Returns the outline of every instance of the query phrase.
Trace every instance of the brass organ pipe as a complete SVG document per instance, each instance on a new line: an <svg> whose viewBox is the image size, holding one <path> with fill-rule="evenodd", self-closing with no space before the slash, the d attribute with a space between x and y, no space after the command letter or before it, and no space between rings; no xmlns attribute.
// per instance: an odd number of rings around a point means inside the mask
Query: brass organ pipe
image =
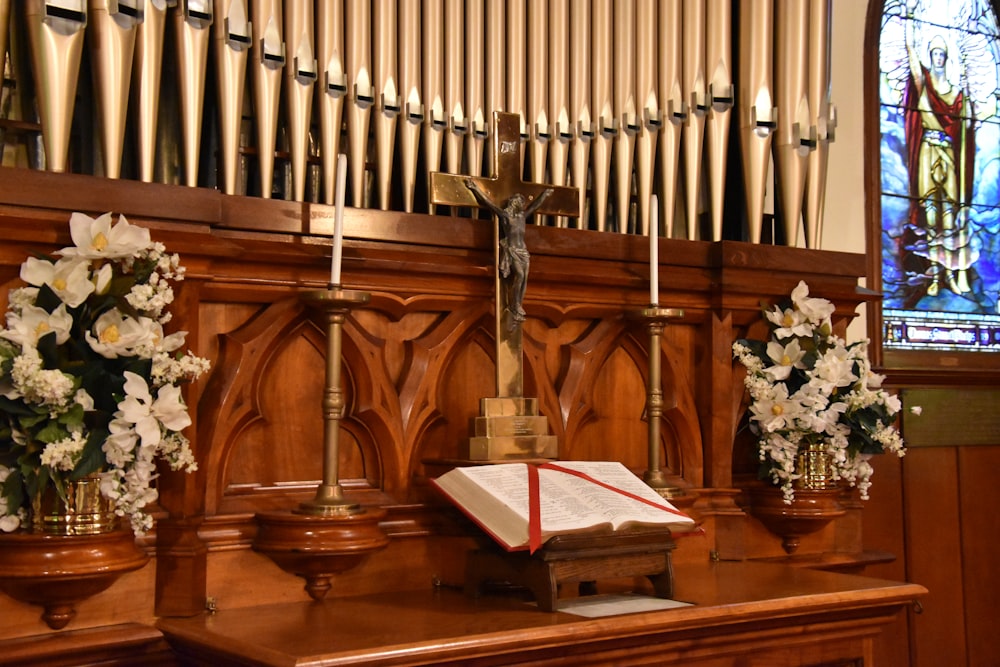
<svg viewBox="0 0 1000 667"><path fill-rule="evenodd" d="M506 99L506 111L519 114L520 120L520 134L523 142L529 138L527 123L526 94L526 51L527 47L526 34L526 19L525 0L507 0L506 15L507 32ZM525 157L525 151L521 152L522 164Z"/></svg>
<svg viewBox="0 0 1000 667"><path fill-rule="evenodd" d="M543 183L546 179L545 169L548 145L551 134L547 109L548 103L548 74L549 60L548 37L548 0L534 0L528 5L527 20L528 43L527 48L527 106L525 115L530 145L530 177L533 182ZM542 216L535 216L536 222L541 222Z"/></svg>
<svg viewBox="0 0 1000 667"><path fill-rule="evenodd" d="M106 177L116 179L120 177L130 82L137 26L141 21L141 1L135 0L134 13L130 15L124 8L130 5L115 3L114 7L109 6L108 0L90 0L90 10L88 23L91 64L97 95L97 107L101 128L101 140L103 171Z"/></svg>
<svg viewBox="0 0 1000 667"><path fill-rule="evenodd" d="M237 194L237 182L239 171L240 134L244 99L247 60L252 37L249 24L246 0L215 0L218 19L213 26L220 128L220 159L222 163L221 187L226 194Z"/></svg>
<svg viewBox="0 0 1000 667"><path fill-rule="evenodd" d="M657 93L657 10L655 0L635 0L635 43L636 98L641 106L638 119L639 129L636 139L636 190L638 194L637 209L638 214L637 233L658 235L658 231L649 227L652 218L650 208L653 186L653 172L659 127L662 122Z"/></svg>
<svg viewBox="0 0 1000 667"><path fill-rule="evenodd" d="M152 182L154 177L158 112L159 108L163 45L168 0L143 0L143 20L137 29L133 59L132 92L136 123L139 179L144 182Z"/></svg>
<svg viewBox="0 0 1000 667"><path fill-rule="evenodd" d="M683 45L682 90L689 109L682 133L684 163L684 178L685 206L688 240L698 239L701 181L701 169L705 120L707 109L705 70L705 0L686 0L683 6L682 19L683 23L682 40Z"/></svg>
<svg viewBox="0 0 1000 667"><path fill-rule="evenodd" d="M313 105L313 92L318 73L314 44L313 6L311 0L284 0L286 48L286 59L284 71L284 86L293 193L291 198L297 201L304 201L309 148L309 134Z"/></svg>
<svg viewBox="0 0 1000 667"><path fill-rule="evenodd" d="M689 106L682 93L681 80L682 52L682 0L665 0L659 3L658 12L659 41L658 78L659 94L663 109L663 119L658 138L660 158L660 194L659 201L664 215L657 217L661 221L665 236L672 238L679 185L679 165L681 137Z"/></svg>
<svg viewBox="0 0 1000 667"><path fill-rule="evenodd" d="M739 10L740 20L740 70L738 94L740 133L749 239L752 243L759 243L761 239L770 151L778 116L774 103L772 66L773 60L773 3L769 0L740 0Z"/></svg>
<svg viewBox="0 0 1000 667"><path fill-rule="evenodd" d="M414 191L417 174L417 164L420 135L424 118L424 109L421 99L421 25L420 16L421 6L417 3L404 0L399 6L399 77L402 102L402 116L399 124L400 140L400 165L404 211L412 213L414 206Z"/></svg>
<svg viewBox="0 0 1000 667"><path fill-rule="evenodd" d="M465 143L468 168L468 172L474 176L483 174L483 155L485 140L487 136L487 116L484 104L485 59L484 54L484 42L485 20L482 0L466 0L465 9L465 58L466 62L465 95L469 132Z"/></svg>
<svg viewBox="0 0 1000 667"><path fill-rule="evenodd" d="M213 20L211 0L181 0L173 10L178 62L180 109L182 132L184 179L187 186L194 187L198 184L201 135L206 81L208 44L210 39L210 27Z"/></svg>
<svg viewBox="0 0 1000 667"><path fill-rule="evenodd" d="M464 110L464 53L463 0L445 0L444 12L446 25L444 51L444 89L445 111L448 121L448 127L445 137L445 169L450 173L460 173L462 166L462 148L468 124Z"/></svg>
<svg viewBox="0 0 1000 667"><path fill-rule="evenodd" d="M709 109L706 121L706 147L708 170L709 209L711 218L712 240L719 241L722 237L723 215L731 109L734 101L731 64L731 0L708 0L706 11L706 68L708 76L708 99Z"/></svg>
<svg viewBox="0 0 1000 667"><path fill-rule="evenodd" d="M8 41L10 27L11 5L11 0L0 0L0 56L5 62L8 46ZM0 67L1 72L5 67Z"/></svg>
<svg viewBox="0 0 1000 667"><path fill-rule="evenodd" d="M424 132L424 152L426 160L428 183L430 173L440 169L444 130L447 128L447 119L444 108L443 89L444 66L443 61L443 0L423 0L423 24L422 28L424 39L423 68L423 96L425 107ZM436 207L432 205L428 210L433 214Z"/></svg>
<svg viewBox="0 0 1000 667"><path fill-rule="evenodd" d="M398 92L397 73L397 28L398 22L396 0L374 0L373 5L374 34L373 59L376 91L378 96L376 103L376 113L373 120L376 148L376 185L379 207L383 210L389 210L389 187L391 182L397 120L401 105Z"/></svg>
<svg viewBox="0 0 1000 667"><path fill-rule="evenodd" d="M781 186L779 190L786 245L797 246L802 211L808 155L815 142L815 128L811 127L807 88L807 71L809 23L809 0L788 0L782 3L782 12L776 13L777 33L776 37L777 73L778 127L774 150L776 172Z"/></svg>
<svg viewBox="0 0 1000 667"><path fill-rule="evenodd" d="M549 0L549 48L548 101L551 137L548 149L549 182L558 185L566 185L569 149L575 135L569 113L568 103L570 80L569 60L570 42L569 0ZM557 226L566 227L570 218L561 215L554 220Z"/></svg>
<svg viewBox="0 0 1000 667"><path fill-rule="evenodd" d="M372 85L371 62L371 24L370 5L368 0L346 0L345 20L345 36L349 93L347 115L351 188L354 207L365 206L365 161L370 122L370 110L375 100L375 92Z"/></svg>
<svg viewBox="0 0 1000 667"><path fill-rule="evenodd" d="M591 85L593 97L592 111L595 115L595 135L592 144L592 206L594 210L597 231L607 230L607 209L612 143L618 132L618 121L614 113L612 102L613 57L612 53L613 35L613 21L612 0L593 0L591 17L592 27L592 56Z"/></svg>
<svg viewBox="0 0 1000 667"><path fill-rule="evenodd" d="M254 111L260 180L260 195L264 198L271 198L274 179L274 166L282 70L286 59L280 0L252 0L251 17L253 41L251 47Z"/></svg>
<svg viewBox="0 0 1000 667"><path fill-rule="evenodd" d="M590 157L590 143L594 135L594 126L591 114L591 87L590 83L591 63L591 4L586 2L573 2L569 9L570 22L569 33L570 66L569 81L569 113L573 136L571 152L571 184L578 188L580 217L570 223L586 229L588 216L587 206L588 176Z"/></svg>
<svg viewBox="0 0 1000 667"><path fill-rule="evenodd" d="M335 203L335 186L337 175L344 104L348 89L345 65L344 36L344 6L342 0L317 2L316 8L317 44L318 61L321 77L318 92L318 109L320 121L322 149L321 154L322 164L323 201L330 206Z"/></svg>
<svg viewBox="0 0 1000 667"><path fill-rule="evenodd" d="M28 28L37 99L42 128L46 168L54 172L64 172L67 166L70 134L75 98L83 49L87 11L85 0L80 0L79 10L74 18L47 17L45 0L28 0L25 9Z"/></svg>
<svg viewBox="0 0 1000 667"><path fill-rule="evenodd" d="M631 193L635 139L639 129L639 120L636 108L635 91L635 0L614 0L614 27L614 109L618 124L618 134L616 139L614 155L617 179L617 217L618 231L622 233L628 232L630 227Z"/></svg>
<svg viewBox="0 0 1000 667"><path fill-rule="evenodd" d="M810 0L809 19L810 32L809 39L808 93L811 122L816 128L816 148L809 154L807 170L805 204L803 215L807 247L817 249L821 247L829 151L829 144L833 140L835 128L834 108L831 101L830 49L831 11L831 0Z"/></svg>
<svg viewBox="0 0 1000 667"><path fill-rule="evenodd" d="M495 112L507 111L506 78L506 15L505 0L486 0L485 33L486 72L485 81L485 105L487 136L491 130L491 120ZM492 174L496 167L492 162L493 155L487 151L487 172Z"/></svg>

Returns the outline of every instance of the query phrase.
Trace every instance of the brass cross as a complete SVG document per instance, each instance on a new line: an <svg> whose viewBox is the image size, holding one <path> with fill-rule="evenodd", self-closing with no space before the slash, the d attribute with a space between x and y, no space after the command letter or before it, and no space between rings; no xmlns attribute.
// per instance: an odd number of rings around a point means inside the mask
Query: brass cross
<svg viewBox="0 0 1000 667"><path fill-rule="evenodd" d="M479 189L482 198L491 202L489 208L504 209L516 194L522 196L528 210L543 214L576 217L580 216L578 189L571 187L547 185L522 181L520 119L518 114L494 112L493 151L493 175L489 178L434 172L430 174L430 202L435 205L480 208L484 205L469 186ZM496 324L497 358L497 397L523 397L522 332L519 318L513 315L500 270L501 237L499 225L494 225ZM513 306L519 309L519 302Z"/></svg>

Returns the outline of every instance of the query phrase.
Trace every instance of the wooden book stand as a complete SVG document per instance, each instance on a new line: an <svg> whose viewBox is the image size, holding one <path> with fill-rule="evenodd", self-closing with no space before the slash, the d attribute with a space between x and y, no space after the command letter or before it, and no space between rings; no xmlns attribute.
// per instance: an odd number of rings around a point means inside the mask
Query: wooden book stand
<svg viewBox="0 0 1000 667"><path fill-rule="evenodd" d="M524 551L508 552L492 543L469 553L466 569L465 593L478 597L492 586L522 587L532 592L541 610L555 612L560 584L581 583L581 591L594 592L598 580L634 576L646 576L651 582L658 598L671 598L674 592L671 553L676 546L669 530L660 528L627 530L614 533L560 535L551 538L534 554Z"/></svg>

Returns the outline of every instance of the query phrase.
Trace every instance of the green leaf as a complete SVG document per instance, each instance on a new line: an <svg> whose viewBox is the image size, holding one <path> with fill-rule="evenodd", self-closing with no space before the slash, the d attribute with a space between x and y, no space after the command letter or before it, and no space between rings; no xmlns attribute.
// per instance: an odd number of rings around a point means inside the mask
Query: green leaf
<svg viewBox="0 0 1000 667"><path fill-rule="evenodd" d="M19 399L15 400L0 396L0 413L11 416L21 415L19 416L35 415L37 412L25 404L23 400Z"/></svg>
<svg viewBox="0 0 1000 667"><path fill-rule="evenodd" d="M36 432L34 436L37 441L47 444L61 440L68 437L69 433L66 428L57 421L49 421L45 426Z"/></svg>
<svg viewBox="0 0 1000 667"><path fill-rule="evenodd" d="M58 416L57 420L61 424L65 426L67 430L72 430L73 427L78 426L83 427L85 417L85 413L82 406L78 403L74 403L70 409Z"/></svg>
<svg viewBox="0 0 1000 667"><path fill-rule="evenodd" d="M35 305L43 309L50 314L56 310L63 301L48 284L44 284L38 288L38 293L35 299Z"/></svg>
<svg viewBox="0 0 1000 667"><path fill-rule="evenodd" d="M15 472L8 476L0 488L0 493L6 501L8 510L12 513L25 504L25 487L23 478Z"/></svg>
<svg viewBox="0 0 1000 667"><path fill-rule="evenodd" d="M76 481L87 475L101 470L105 467L106 463L105 457L102 449L102 445L107 436L107 431L102 430L98 431L96 430L89 435L83 450L81 459L70 475L70 480Z"/></svg>
<svg viewBox="0 0 1000 667"><path fill-rule="evenodd" d="M55 331L51 331L39 337L36 347L42 360L43 368L48 369L60 368L59 348Z"/></svg>

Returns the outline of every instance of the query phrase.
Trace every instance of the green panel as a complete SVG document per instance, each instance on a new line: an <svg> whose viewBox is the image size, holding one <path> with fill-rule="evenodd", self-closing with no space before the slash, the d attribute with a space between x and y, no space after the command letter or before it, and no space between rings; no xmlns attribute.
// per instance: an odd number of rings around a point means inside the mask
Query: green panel
<svg viewBox="0 0 1000 667"><path fill-rule="evenodd" d="M901 432L908 446L916 447L933 446L1000 445L1000 389L985 388L981 389L912 389L899 392L906 409L901 413ZM922 415L913 415L909 409L919 405L922 409Z"/></svg>

